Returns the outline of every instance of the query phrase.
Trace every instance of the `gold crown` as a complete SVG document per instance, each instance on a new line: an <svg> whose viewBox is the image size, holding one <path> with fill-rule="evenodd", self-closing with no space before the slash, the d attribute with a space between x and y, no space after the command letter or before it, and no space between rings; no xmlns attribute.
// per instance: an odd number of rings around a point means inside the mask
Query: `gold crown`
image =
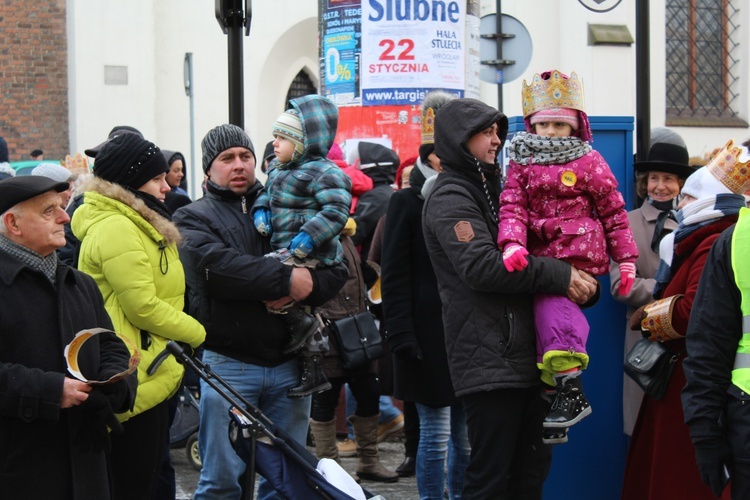
<svg viewBox="0 0 750 500"><path fill-rule="evenodd" d="M435 120L435 112L433 108L429 107L424 110L422 114L421 133L421 144L434 144Z"/></svg>
<svg viewBox="0 0 750 500"><path fill-rule="evenodd" d="M568 78L556 70L544 74L550 76L544 80L540 74L535 74L529 86L524 79L522 87L522 102L524 119L539 110L554 108L565 108L574 109L585 112L584 102L583 85L574 71Z"/></svg>
<svg viewBox="0 0 750 500"><path fill-rule="evenodd" d="M738 146L733 146L733 140L729 140L726 144L709 162L706 167L710 172L735 194L742 194L750 188L750 169L748 165L750 161L743 163L739 160L744 150Z"/></svg>
<svg viewBox="0 0 750 500"><path fill-rule="evenodd" d="M442 90L435 90L426 94L421 105L421 144L434 144L435 122L436 112L446 103L455 98L455 96Z"/></svg>

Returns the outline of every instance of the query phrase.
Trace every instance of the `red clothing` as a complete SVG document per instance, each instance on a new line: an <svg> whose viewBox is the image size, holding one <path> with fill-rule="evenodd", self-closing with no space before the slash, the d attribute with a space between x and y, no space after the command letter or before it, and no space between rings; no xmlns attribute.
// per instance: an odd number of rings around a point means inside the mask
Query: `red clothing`
<svg viewBox="0 0 750 500"><path fill-rule="evenodd" d="M686 500L716 499L708 487L701 480L695 457L695 452L684 417L681 400L681 392L686 382L682 365L685 355L685 343L683 338L664 343L671 349L682 353L676 367L664 399L657 401L645 395L629 447L622 493L622 500ZM679 266L664 292L663 299L680 294L684 295L674 306L671 323L676 331L684 335L686 331L690 313L702 271L712 245L721 232L736 221L737 216L728 216L698 230L676 245L673 266ZM722 498L729 498L728 489Z"/></svg>
<svg viewBox="0 0 750 500"><path fill-rule="evenodd" d="M358 200L359 196L372 189L373 187L373 180L363 172L357 168L351 166L343 160L333 160L351 180L352 184L352 199L350 211L350 215L354 213Z"/></svg>

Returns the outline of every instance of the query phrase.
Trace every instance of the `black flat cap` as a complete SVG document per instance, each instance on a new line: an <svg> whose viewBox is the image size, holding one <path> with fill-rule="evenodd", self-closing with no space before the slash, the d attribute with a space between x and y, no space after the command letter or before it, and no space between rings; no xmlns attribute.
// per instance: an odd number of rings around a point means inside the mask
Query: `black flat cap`
<svg viewBox="0 0 750 500"><path fill-rule="evenodd" d="M4 213L15 205L51 190L58 192L63 192L69 188L69 183L65 182L58 182L46 177L40 176L20 176L0 180L0 214Z"/></svg>

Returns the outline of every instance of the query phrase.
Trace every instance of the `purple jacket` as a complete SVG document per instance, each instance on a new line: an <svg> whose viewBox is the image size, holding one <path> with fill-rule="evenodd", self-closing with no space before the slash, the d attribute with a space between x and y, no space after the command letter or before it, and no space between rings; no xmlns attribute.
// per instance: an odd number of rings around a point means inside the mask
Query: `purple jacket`
<svg viewBox="0 0 750 500"><path fill-rule="evenodd" d="M509 243L517 243L525 247L534 256L561 259L596 276L609 272L609 256L616 262L635 261L639 253L629 227L623 196L617 191L617 182L606 162L594 149L582 157L565 164L542 165L533 163L527 166L511 161L506 185L500 197L498 245L501 250Z"/></svg>

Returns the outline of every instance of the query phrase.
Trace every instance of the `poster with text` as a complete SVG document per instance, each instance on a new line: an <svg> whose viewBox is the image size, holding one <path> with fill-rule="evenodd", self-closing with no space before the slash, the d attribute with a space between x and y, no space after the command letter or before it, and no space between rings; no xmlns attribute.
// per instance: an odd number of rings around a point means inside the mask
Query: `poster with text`
<svg viewBox="0 0 750 500"><path fill-rule="evenodd" d="M409 157L417 155L421 137L421 128L420 109L418 105L393 106L343 107L339 109L339 121L336 142L342 146L348 156L347 143L350 139L363 140L373 142L372 138L389 141L393 150L397 153L402 161Z"/></svg>
<svg viewBox="0 0 750 500"><path fill-rule="evenodd" d="M358 76L359 66L361 31L361 0L319 0L319 21L321 72L321 94L326 96L339 105L359 104L359 80Z"/></svg>
<svg viewBox="0 0 750 500"><path fill-rule="evenodd" d="M429 90L440 89L453 92L462 98L465 86L465 0L363 0L361 8L361 96L363 106L384 105L418 104Z"/></svg>

